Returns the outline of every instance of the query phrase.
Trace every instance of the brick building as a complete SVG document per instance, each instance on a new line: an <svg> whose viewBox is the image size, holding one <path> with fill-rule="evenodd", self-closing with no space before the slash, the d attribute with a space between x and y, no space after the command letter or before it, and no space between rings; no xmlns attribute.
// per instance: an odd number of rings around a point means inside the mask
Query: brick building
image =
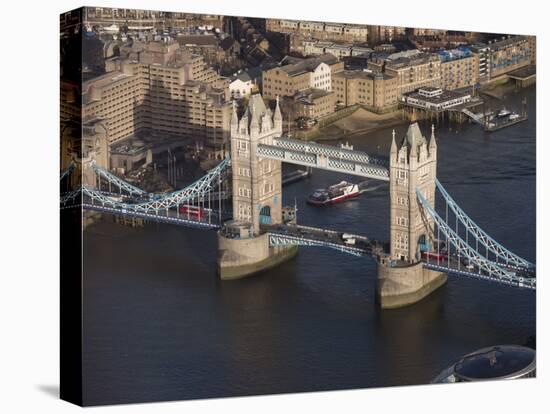
<svg viewBox="0 0 550 414"><path fill-rule="evenodd" d="M219 77L216 72L206 66L201 56L195 56L180 48L178 44L149 43L143 44L137 42L132 48L121 49L121 57L111 62L108 73L83 83L81 94L83 119L102 119L108 130L108 143L113 144L125 138L144 132L151 132L165 136L186 137L201 141L206 145L219 147L228 140L231 109L228 98L227 80ZM72 96L69 89L64 93Z"/></svg>
<svg viewBox="0 0 550 414"><path fill-rule="evenodd" d="M397 106L398 94L397 96L398 85L397 78L381 72L363 71L344 71L337 74L333 77L333 89L337 102L346 106L358 104L362 105L375 112L380 112Z"/></svg>
<svg viewBox="0 0 550 414"><path fill-rule="evenodd" d="M331 79L333 74L343 70L344 64L331 54L325 54L320 56L306 59L299 59L286 65L276 67L263 72L262 85L263 97L267 99L274 99L278 96L293 96L298 92L311 88L332 91L332 85Z"/></svg>

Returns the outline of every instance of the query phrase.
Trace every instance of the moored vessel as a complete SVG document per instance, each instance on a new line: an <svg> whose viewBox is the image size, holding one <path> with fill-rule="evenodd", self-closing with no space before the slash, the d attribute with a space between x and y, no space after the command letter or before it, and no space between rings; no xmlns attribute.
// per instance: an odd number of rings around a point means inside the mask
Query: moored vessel
<svg viewBox="0 0 550 414"><path fill-rule="evenodd" d="M361 192L358 185L353 183L349 183L344 181L324 189L318 189L308 196L307 201L310 204L319 206L341 202L351 198L357 197Z"/></svg>

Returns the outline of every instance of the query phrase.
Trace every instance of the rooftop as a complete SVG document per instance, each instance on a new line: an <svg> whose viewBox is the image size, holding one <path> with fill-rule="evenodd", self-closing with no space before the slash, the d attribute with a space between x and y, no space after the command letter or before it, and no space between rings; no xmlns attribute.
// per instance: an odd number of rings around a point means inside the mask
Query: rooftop
<svg viewBox="0 0 550 414"><path fill-rule="evenodd" d="M90 87L93 86L97 88L101 88L110 85L128 78L133 75L126 74L121 71L114 71L99 76L89 80L83 83L82 87L83 93L87 93Z"/></svg>
<svg viewBox="0 0 550 414"><path fill-rule="evenodd" d="M397 60L403 58L409 58L417 56L418 55L423 53L418 50L419 49L410 49L412 50L408 50L391 54L387 56L387 59L393 61L393 60Z"/></svg>
<svg viewBox="0 0 550 414"><path fill-rule="evenodd" d="M423 136L421 131L417 122L413 122L409 127L403 141L402 146L407 145L411 147L415 146L417 147L427 142L425 137Z"/></svg>
<svg viewBox="0 0 550 414"><path fill-rule="evenodd" d="M487 45L493 50L497 50L501 48L506 47L510 45L527 39L527 37L522 35L518 35L520 36L510 36L497 40L489 41Z"/></svg>
<svg viewBox="0 0 550 414"><path fill-rule="evenodd" d="M207 46L214 46L218 45L218 40L216 36L208 34L209 35L182 35L177 37L177 40L180 45L186 45Z"/></svg>
<svg viewBox="0 0 550 414"><path fill-rule="evenodd" d="M462 93L454 91L446 90L442 90L442 92L431 96L427 96L423 94L418 91L410 92L404 96L436 104L448 101L454 99L471 95L468 93ZM427 87L423 87L422 90L429 92L436 92L437 88Z"/></svg>
<svg viewBox="0 0 550 414"><path fill-rule="evenodd" d="M431 62L429 61L439 60L436 56L420 52L421 53L417 53L409 55L404 55L396 57L393 55L388 56L386 60L386 67L393 68L400 68ZM393 58L390 56L394 56Z"/></svg>
<svg viewBox="0 0 550 414"><path fill-rule="evenodd" d="M223 50L227 50L234 45L236 41L233 37L229 36L228 36L221 40L221 41L219 45Z"/></svg>
<svg viewBox="0 0 550 414"><path fill-rule="evenodd" d="M252 80L251 77L247 71L241 71L237 73L230 77L230 81L232 82L236 80L239 80L243 82L248 82Z"/></svg>
<svg viewBox="0 0 550 414"><path fill-rule="evenodd" d="M312 100L320 98L331 94L332 92L321 89L309 88L299 92L295 96L296 100L306 104L312 104Z"/></svg>
<svg viewBox="0 0 550 414"><path fill-rule="evenodd" d="M149 147L145 142L134 135L132 135L121 140L111 146L111 154L125 154L132 155L143 152L149 148Z"/></svg>
<svg viewBox="0 0 550 414"><path fill-rule="evenodd" d="M373 70L346 70L337 73L332 76L335 77L344 77L348 79L390 79L394 77L383 72L371 71Z"/></svg>
<svg viewBox="0 0 550 414"><path fill-rule="evenodd" d="M337 63L338 59L333 55L329 53L326 53L317 57L304 59L300 61L295 63L289 64L279 67L279 69L284 71L290 76L295 76L303 73L310 72L314 70L322 63L330 65Z"/></svg>
<svg viewBox="0 0 550 414"><path fill-rule="evenodd" d="M508 73L508 76L512 78L525 79L529 78L536 75L536 65L529 65L524 67Z"/></svg>
<svg viewBox="0 0 550 414"><path fill-rule="evenodd" d="M455 49L449 50L439 51L439 57L442 62L446 62L465 58L473 56L470 49L466 47L460 47Z"/></svg>

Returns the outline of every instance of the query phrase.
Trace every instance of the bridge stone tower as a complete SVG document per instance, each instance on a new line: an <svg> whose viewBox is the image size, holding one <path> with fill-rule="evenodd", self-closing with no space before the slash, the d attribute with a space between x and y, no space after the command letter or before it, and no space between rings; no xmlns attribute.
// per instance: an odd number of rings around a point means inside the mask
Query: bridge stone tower
<svg viewBox="0 0 550 414"><path fill-rule="evenodd" d="M411 263L416 262L420 259L420 251L429 249L433 244L433 233L434 225L433 220L421 214L421 208L417 200L416 189L419 188L431 205L435 207L435 179L437 175L437 147L433 124L430 142L423 136L417 123L410 125L399 149L397 147L395 139L395 130L393 133L390 154L390 215L391 219L390 230L390 255L393 260L399 260Z"/></svg>
<svg viewBox="0 0 550 414"><path fill-rule="evenodd" d="M260 94L255 94L250 97L247 109L240 119L234 106L231 122L231 152L233 207L233 220L218 232L218 271L221 279L234 279L244 277L275 266L295 255L297 251L297 246L283 247L270 247L267 233L262 232L261 224L278 224L282 222L282 202L281 161L262 159L257 156L257 144L272 144L273 139L282 135L283 122L278 100L273 114L265 104Z"/></svg>
<svg viewBox="0 0 550 414"><path fill-rule="evenodd" d="M273 137L280 137L282 133L282 117L279 105L278 98L274 113L266 106L260 94L255 94L250 97L247 109L239 121L235 105L233 109L231 124L231 147L233 198L233 218L241 222L251 223L255 235L260 234L260 224L277 224L282 222L282 214L281 161L266 159L260 159L257 155L257 147L259 143L272 144Z"/></svg>
<svg viewBox="0 0 550 414"><path fill-rule="evenodd" d="M377 297L382 308L396 308L416 303L444 284L447 278L446 274L424 268L421 260L421 250L433 250L434 238L434 224L432 219L423 214L416 193L417 187L434 207L435 203L435 180L437 173L437 147L433 125L431 137L429 141L423 136L417 123L412 123L409 128L399 148L396 143L395 132L393 132L390 154L390 250L388 255L381 255L378 265Z"/></svg>

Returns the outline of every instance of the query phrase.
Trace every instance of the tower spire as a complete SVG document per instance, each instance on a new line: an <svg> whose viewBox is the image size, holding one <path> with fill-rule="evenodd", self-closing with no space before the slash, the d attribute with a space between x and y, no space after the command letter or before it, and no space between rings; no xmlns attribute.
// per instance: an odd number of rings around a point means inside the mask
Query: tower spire
<svg viewBox="0 0 550 414"><path fill-rule="evenodd" d="M393 129L392 134L392 139L390 153L392 154L396 154L397 152L397 147L395 139L396 132L395 134L395 129Z"/></svg>
<svg viewBox="0 0 550 414"><path fill-rule="evenodd" d="M410 144L410 151L409 158L409 162L412 162L414 158L415 162L416 161L418 156L418 143L414 141Z"/></svg>
<svg viewBox="0 0 550 414"><path fill-rule="evenodd" d="M433 123L432 125L432 129L430 141L429 146L430 153L437 148L437 145L435 137L435 128Z"/></svg>
<svg viewBox="0 0 550 414"><path fill-rule="evenodd" d="M274 120L282 120L282 117L280 109L279 101L279 97L277 94L276 100L276 104L274 116Z"/></svg>
<svg viewBox="0 0 550 414"><path fill-rule="evenodd" d="M280 129L281 134L282 132L282 127L283 123L282 116L279 103L279 97L277 94L276 100L276 104L275 111L273 117L273 124L275 129Z"/></svg>
<svg viewBox="0 0 550 414"><path fill-rule="evenodd" d="M232 112L231 125L237 125L238 123L238 118L237 114L236 103L234 99L232 101Z"/></svg>
<svg viewBox="0 0 550 414"><path fill-rule="evenodd" d="M250 134L251 136L255 136L259 133L260 127L258 119L258 115L256 111L255 104L255 102L253 102L251 108L251 113L250 130Z"/></svg>

